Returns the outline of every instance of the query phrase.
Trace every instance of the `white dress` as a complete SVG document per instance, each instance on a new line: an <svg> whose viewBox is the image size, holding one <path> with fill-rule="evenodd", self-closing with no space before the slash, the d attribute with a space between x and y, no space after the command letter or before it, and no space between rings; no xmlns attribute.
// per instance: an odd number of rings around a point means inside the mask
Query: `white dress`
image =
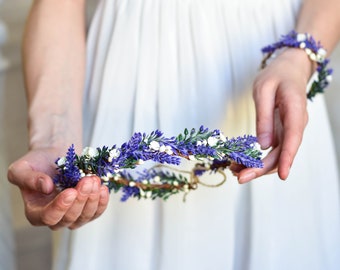
<svg viewBox="0 0 340 270"><path fill-rule="evenodd" d="M261 47L277 40L281 34L286 34L292 29L300 6L300 1L288 0L101 0L89 31L87 88L84 102L85 128L85 144L95 146L119 144L128 140L134 131L149 132L159 127L168 136L177 135L186 127L198 127L202 124L212 129L219 128L228 136L255 134L254 107L251 97L251 86L262 58ZM112 194L108 209L100 218L76 231L65 231L62 237L56 265L58 269L177 270L187 269L242 270L331 270L340 268L340 222L339 185L333 144L323 98L319 96L309 105L310 119L302 145L287 181L280 181L276 175L265 176L249 184L239 185L234 177L229 174L227 183L218 188L201 187L189 194L184 204L180 195L170 198L167 202L131 199L124 203L120 202L120 195Z"/></svg>

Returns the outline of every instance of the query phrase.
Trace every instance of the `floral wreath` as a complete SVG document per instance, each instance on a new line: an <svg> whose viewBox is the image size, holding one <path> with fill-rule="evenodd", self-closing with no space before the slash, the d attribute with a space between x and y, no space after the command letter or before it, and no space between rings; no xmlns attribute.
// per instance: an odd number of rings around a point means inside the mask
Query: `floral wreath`
<svg viewBox="0 0 340 270"><path fill-rule="evenodd" d="M257 138L250 135L228 139L218 130L209 131L209 129L202 126L196 131L193 127L190 131L186 129L176 137L166 138L159 129L148 134L135 132L130 140L119 147L115 145L110 148L106 146L97 148L85 147L81 155L76 155L74 145L70 146L65 157L61 157L56 160L57 174L54 178L54 182L59 190L75 187L81 178L88 175L97 175L110 191L117 192L121 190L123 194L121 200L125 201L130 197L154 199L158 198L167 199L172 195L184 191L184 198L189 191L197 188L198 184L211 187L219 186L227 180L224 170L234 163L249 167L262 168L263 164L261 160L262 153L257 146ZM207 173L220 173L224 179L218 184L208 184L201 181L200 177ZM180 165L182 159L197 161L191 171L181 171L170 165ZM158 163L152 168L133 173L136 167L146 161L152 161Z"/></svg>

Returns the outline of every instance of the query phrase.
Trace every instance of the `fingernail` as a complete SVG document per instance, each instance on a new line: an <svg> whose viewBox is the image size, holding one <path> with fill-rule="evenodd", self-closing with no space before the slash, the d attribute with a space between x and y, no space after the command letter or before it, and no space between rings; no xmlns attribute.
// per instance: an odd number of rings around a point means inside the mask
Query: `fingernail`
<svg viewBox="0 0 340 270"><path fill-rule="evenodd" d="M270 147L271 143L271 137L270 133L263 133L258 136L258 141L261 146L262 149L266 149L266 148Z"/></svg>
<svg viewBox="0 0 340 270"><path fill-rule="evenodd" d="M86 194L90 193L92 189L93 184L91 182L87 181L82 185L80 192L84 195L85 194Z"/></svg>
<svg viewBox="0 0 340 270"><path fill-rule="evenodd" d="M70 205L75 200L76 196L76 194L72 193L67 195L63 198L63 203L66 205Z"/></svg>
<svg viewBox="0 0 340 270"><path fill-rule="evenodd" d="M42 178L38 178L37 182L37 186L36 187L39 192L45 193L44 188L44 179Z"/></svg>
<svg viewBox="0 0 340 270"><path fill-rule="evenodd" d="M102 189L101 187L100 194L101 197L106 197L108 193L107 190L107 188L103 187Z"/></svg>
<svg viewBox="0 0 340 270"><path fill-rule="evenodd" d="M242 183L240 184L248 182L253 179L256 178L256 173L254 172L250 172L242 175L241 176L239 179L239 183Z"/></svg>
<svg viewBox="0 0 340 270"><path fill-rule="evenodd" d="M92 190L92 193L97 193L99 191L100 185L98 182L94 182Z"/></svg>

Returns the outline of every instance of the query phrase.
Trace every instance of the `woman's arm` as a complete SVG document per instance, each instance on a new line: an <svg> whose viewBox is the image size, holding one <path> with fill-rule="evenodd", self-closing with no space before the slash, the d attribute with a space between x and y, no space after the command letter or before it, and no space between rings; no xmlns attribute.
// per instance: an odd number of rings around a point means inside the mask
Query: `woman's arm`
<svg viewBox="0 0 340 270"><path fill-rule="evenodd" d="M25 29L23 44L23 56L25 80L29 112L29 124L30 148L34 149L44 147L68 147L72 142L81 148L82 120L82 95L84 80L85 58L85 5L84 0L39 0L34 2Z"/></svg>
<svg viewBox="0 0 340 270"><path fill-rule="evenodd" d="M287 178L294 159L302 140L304 130L308 120L306 93L306 86L316 66L310 60L305 52L300 49L289 48L285 50L278 56L265 68L258 75L254 83L253 93L256 109L256 119L257 135L262 148L272 147L272 150L264 160L264 169L245 169L240 171L236 171L240 183L244 183L265 174L277 171L281 179ZM338 42L340 37L340 15L339 17L340 4L340 0L331 0L326 2L321 0L305 0L302 4L297 21L296 28L297 32L311 34L317 41L320 40L325 49L330 53L334 48Z"/></svg>
<svg viewBox="0 0 340 270"><path fill-rule="evenodd" d="M20 188L24 202L26 215L29 221L34 225L46 225L53 229L58 229L62 227L76 228L97 217L104 211L108 202L108 192L106 187L101 187L99 177L86 177L81 180L75 189L67 189L60 193L56 192L51 178L55 172L54 162L58 156L63 155L70 144L74 143L79 150L82 146L82 96L84 81L85 57L85 0L35 0L28 18L24 35L23 50L25 82L28 104L29 144L30 151L24 156L10 166L8 173L9 180Z"/></svg>

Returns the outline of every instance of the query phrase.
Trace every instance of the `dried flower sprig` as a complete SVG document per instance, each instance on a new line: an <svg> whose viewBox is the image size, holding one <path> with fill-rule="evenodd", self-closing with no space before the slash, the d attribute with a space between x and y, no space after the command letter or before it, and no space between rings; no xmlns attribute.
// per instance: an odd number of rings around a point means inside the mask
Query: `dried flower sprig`
<svg viewBox="0 0 340 270"><path fill-rule="evenodd" d="M75 187L82 177L95 174L101 178L103 184L107 186L110 191L123 191L122 202L131 197L153 199L158 198L168 199L171 195L181 192L187 193L191 190L196 189L198 184L209 186L219 186L227 179L223 171L233 162L248 167L262 167L261 152L256 146L256 137L248 135L241 137L228 139L218 130L210 131L202 126L198 130L192 129L187 129L176 137L166 138L159 129L148 134L134 133L130 140L119 147L115 145L110 148L106 146L99 148L85 147L81 155L76 155L73 144L68 150L65 157L56 159L57 174L54 178L55 185L61 190L71 187ZM208 172L221 174L223 178L220 184L215 185L203 183L199 177ZM179 171L174 166L170 167L164 164L179 165L182 159L196 161L195 165L191 171ZM150 169L135 173L133 169L146 161L152 161L159 164Z"/></svg>

